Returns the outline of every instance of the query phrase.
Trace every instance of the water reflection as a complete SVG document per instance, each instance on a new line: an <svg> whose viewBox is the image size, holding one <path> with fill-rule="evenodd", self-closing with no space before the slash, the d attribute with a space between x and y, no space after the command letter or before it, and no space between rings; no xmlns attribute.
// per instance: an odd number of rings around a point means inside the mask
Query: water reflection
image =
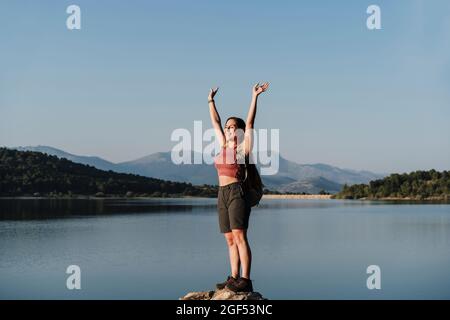
<svg viewBox="0 0 450 320"><path fill-rule="evenodd" d="M147 199L143 200L135 199L128 200L124 199L19 199L0 199L0 220L27 220L71 217L119 214L154 213L191 213L193 210L200 211L204 210L209 211L216 207L216 200L205 198L200 198L196 199L169 199L165 200L157 199Z"/></svg>
<svg viewBox="0 0 450 320"><path fill-rule="evenodd" d="M229 272L228 255L225 240L219 231L216 204L217 199L211 198L167 199L102 199L96 200L0 199L0 298L52 299L176 299L189 291L210 289ZM255 289L271 299L411 299L450 299L450 205L439 203L419 203L336 200L295 200L263 199L260 206L253 209L250 219L249 239L253 252L252 274ZM66 267L71 264L81 265L84 287L79 293L65 289ZM372 264L380 265L382 272L382 291L371 291L366 288L366 267Z"/></svg>

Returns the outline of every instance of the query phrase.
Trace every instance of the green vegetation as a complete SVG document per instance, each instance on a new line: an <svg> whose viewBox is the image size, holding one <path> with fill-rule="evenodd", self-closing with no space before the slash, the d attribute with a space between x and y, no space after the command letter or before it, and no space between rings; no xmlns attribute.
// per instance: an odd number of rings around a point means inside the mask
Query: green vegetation
<svg viewBox="0 0 450 320"><path fill-rule="evenodd" d="M392 174L386 178L371 181L367 184L357 184L348 186L344 184L343 189L334 197L340 199L362 199L360 198L375 199L389 198L398 199L431 200L450 200L450 171L439 172L433 169L428 171L415 171L410 173L398 174Z"/></svg>
<svg viewBox="0 0 450 320"><path fill-rule="evenodd" d="M129 197L138 196L168 197L187 196L217 197L217 186L204 185L200 186L194 186L189 183L182 183L169 181L129 174L100 170L92 166L75 163L64 158L60 159L55 156L51 156L44 153L27 151L19 151L0 147L0 196L51 196L55 197L83 195L108 196L125 196Z"/></svg>

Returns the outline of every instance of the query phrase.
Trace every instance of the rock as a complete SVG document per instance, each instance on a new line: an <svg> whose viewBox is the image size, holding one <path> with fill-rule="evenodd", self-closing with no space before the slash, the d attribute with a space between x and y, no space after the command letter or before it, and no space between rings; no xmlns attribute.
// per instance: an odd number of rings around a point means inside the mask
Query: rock
<svg viewBox="0 0 450 320"><path fill-rule="evenodd" d="M191 292L180 298L179 300L269 300L265 298L259 293L257 292L239 292L235 293L225 288L224 289L213 291Z"/></svg>
<svg viewBox="0 0 450 320"><path fill-rule="evenodd" d="M191 292L185 295L184 297L180 298L180 300L209 300L213 297L214 293L214 291L207 291L203 292Z"/></svg>

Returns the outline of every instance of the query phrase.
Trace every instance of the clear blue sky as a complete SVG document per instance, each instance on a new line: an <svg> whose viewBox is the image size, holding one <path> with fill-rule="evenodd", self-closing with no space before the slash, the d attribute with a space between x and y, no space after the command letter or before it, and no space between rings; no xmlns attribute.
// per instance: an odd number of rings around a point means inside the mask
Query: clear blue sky
<svg viewBox="0 0 450 320"><path fill-rule="evenodd" d="M207 99L210 86L221 86L216 101L223 120L230 115L245 117L248 109L252 84L259 81L270 81L270 92L260 97L256 128L280 128L281 155L300 163L325 163L345 168L364 169L380 172L404 172L421 169L450 170L450 0L421 1L415 0L393 1L180 1L14 1L0 1L0 146L50 145L76 154L100 156L115 162L129 160L158 151L169 151L174 144L169 137L175 128L193 128L193 120L202 120L210 128ZM82 30L69 31L66 27L66 6L78 4L82 11ZM366 7L377 3L381 8L382 30L370 31L366 28Z"/></svg>

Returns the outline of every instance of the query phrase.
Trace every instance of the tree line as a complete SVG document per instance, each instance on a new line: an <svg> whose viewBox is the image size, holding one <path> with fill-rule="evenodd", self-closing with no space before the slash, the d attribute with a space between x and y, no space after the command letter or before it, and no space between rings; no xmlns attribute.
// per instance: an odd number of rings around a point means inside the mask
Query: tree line
<svg viewBox="0 0 450 320"><path fill-rule="evenodd" d="M392 198L401 198L422 200L427 199L437 199L450 200L450 171L445 171L439 172L433 169L428 171L416 171L402 174L394 173L382 179L373 180L366 184L356 184L348 186L346 183L340 192L335 195L335 198L342 199L358 199L365 198L369 199Z"/></svg>
<svg viewBox="0 0 450 320"><path fill-rule="evenodd" d="M66 159L39 152L21 151L5 148L0 148L0 196L61 196L84 195L109 196L156 196L160 197L183 196L217 197L217 186L206 185L200 186L194 186L190 183L176 182L146 177L138 175L101 170L92 166L76 163Z"/></svg>

